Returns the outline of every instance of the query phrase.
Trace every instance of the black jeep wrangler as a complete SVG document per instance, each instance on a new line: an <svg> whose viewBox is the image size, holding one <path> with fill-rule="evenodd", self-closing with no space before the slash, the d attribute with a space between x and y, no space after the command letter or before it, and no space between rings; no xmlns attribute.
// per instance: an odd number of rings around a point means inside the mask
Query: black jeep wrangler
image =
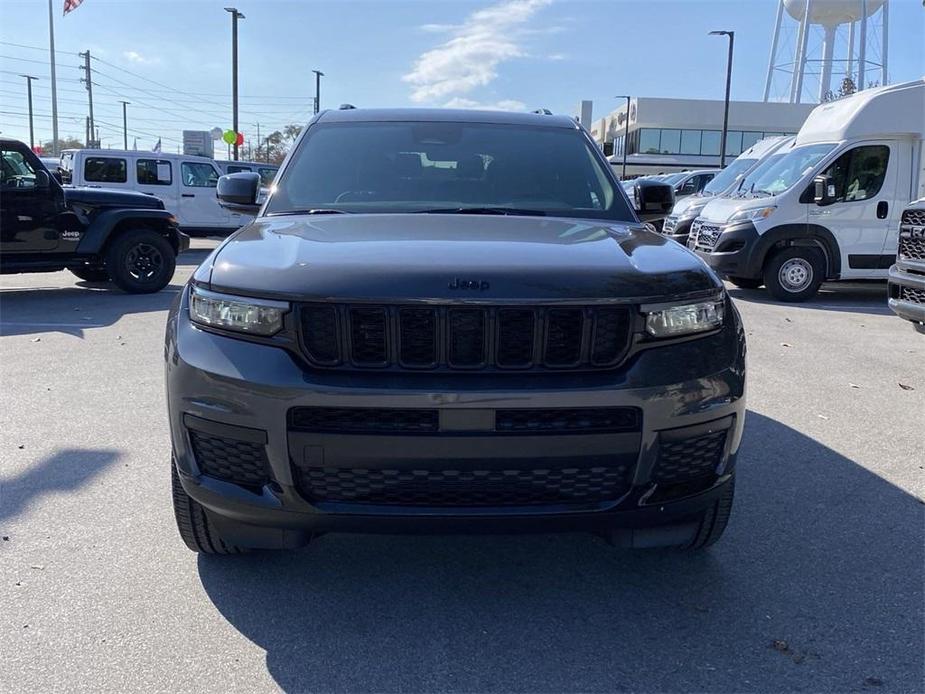
<svg viewBox="0 0 925 694"><path fill-rule="evenodd" d="M101 189L63 187L24 142L0 138L0 274L59 271L66 268L82 280L98 282L112 281L122 290L132 293L156 292L168 284L173 276L177 254L189 247L189 238L179 231L176 220L159 199L144 194Z"/></svg>

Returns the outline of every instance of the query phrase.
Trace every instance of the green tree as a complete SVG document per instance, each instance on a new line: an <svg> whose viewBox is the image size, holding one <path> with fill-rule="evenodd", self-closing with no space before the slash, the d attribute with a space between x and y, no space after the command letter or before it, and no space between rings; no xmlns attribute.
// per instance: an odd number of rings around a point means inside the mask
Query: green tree
<svg viewBox="0 0 925 694"><path fill-rule="evenodd" d="M83 143L79 139L72 137L62 139L58 138L58 151L65 149L80 149L84 147ZM53 142L51 140L42 143L43 150L49 153L53 151Z"/></svg>

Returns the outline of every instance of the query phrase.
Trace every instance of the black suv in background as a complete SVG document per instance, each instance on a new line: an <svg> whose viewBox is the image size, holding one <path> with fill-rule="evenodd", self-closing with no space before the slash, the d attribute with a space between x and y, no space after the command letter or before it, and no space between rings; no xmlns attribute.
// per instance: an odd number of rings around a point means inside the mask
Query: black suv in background
<svg viewBox="0 0 925 694"><path fill-rule="evenodd" d="M745 337L738 315L718 278L693 253L642 225L600 151L584 130L567 117L499 112L353 109L323 112L308 123L280 172L273 192L253 222L226 240L196 271L168 317L165 356L172 455L173 501L180 533L191 550L210 553L299 546L328 531L386 532L586 530L626 545L704 547L718 540L729 520L745 406ZM221 177L217 192L223 203L255 212L260 178L251 172Z"/></svg>
<svg viewBox="0 0 925 694"><path fill-rule="evenodd" d="M56 177L50 174L38 157L22 142L0 138L0 273L52 272L67 269L82 280L102 282L111 280L122 290L132 293L156 292L167 285L173 276L177 254L188 247L189 239L179 231L176 220L159 199L144 194L95 188L62 187Z"/></svg>

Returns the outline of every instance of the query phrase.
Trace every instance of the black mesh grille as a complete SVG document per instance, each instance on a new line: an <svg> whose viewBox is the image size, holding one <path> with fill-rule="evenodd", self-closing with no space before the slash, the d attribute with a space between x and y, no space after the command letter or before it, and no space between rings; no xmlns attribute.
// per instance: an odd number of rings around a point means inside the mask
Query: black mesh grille
<svg viewBox="0 0 925 694"><path fill-rule="evenodd" d="M302 342L307 359L315 366L344 369L362 369L366 368L531 370L558 369L601 369L614 367L624 358L631 344L633 308L626 306L574 307L551 307L341 306L307 304L300 307Z"/></svg>
<svg viewBox="0 0 925 694"><path fill-rule="evenodd" d="M426 367L434 365L437 361L437 315L435 309L425 309L410 308L401 310L399 315L400 335L400 359L402 364L409 366Z"/></svg>
<svg viewBox="0 0 925 694"><path fill-rule="evenodd" d="M260 487L268 480L268 468L265 447L259 443L237 440L214 436L195 430L189 429L190 439L197 465L203 474L246 486Z"/></svg>
<svg viewBox="0 0 925 694"><path fill-rule="evenodd" d="M906 226L906 225L913 226L925 226L925 209L906 209L901 216L901 225Z"/></svg>
<svg viewBox="0 0 925 694"><path fill-rule="evenodd" d="M658 460L652 474L652 481L661 484L672 484L685 482L694 479L715 474L718 466L721 462L726 440L726 430L681 440L673 441L660 440Z"/></svg>
<svg viewBox="0 0 925 694"><path fill-rule="evenodd" d="M560 409L517 409L496 411L496 430L500 432L599 432L632 432L640 430L641 422L638 409L625 407L623 408L582 408Z"/></svg>
<svg viewBox="0 0 925 694"><path fill-rule="evenodd" d="M337 362L339 358L337 331L336 311L334 307L324 306L306 306L300 312L303 340L309 356L313 361L324 364Z"/></svg>
<svg viewBox="0 0 925 694"><path fill-rule="evenodd" d="M898 254L900 258L925 261L925 237L915 239L904 235L900 237Z"/></svg>
<svg viewBox="0 0 925 694"><path fill-rule="evenodd" d="M449 340L449 354L448 361L451 366L464 367L474 367L482 365L485 361L486 334L485 327L485 312L481 309L450 309L448 318Z"/></svg>
<svg viewBox="0 0 925 694"><path fill-rule="evenodd" d="M904 286L900 286L900 291L899 298L904 301L921 304L925 304L925 290Z"/></svg>
<svg viewBox="0 0 925 694"><path fill-rule="evenodd" d="M498 312L498 333L497 362L499 366L516 368L528 366L533 362L534 356L535 332L535 314L533 310L527 309L503 309Z"/></svg>
<svg viewBox="0 0 925 694"><path fill-rule="evenodd" d="M387 329L386 312L384 308L352 308L350 312L350 318L351 330L350 335L353 359L357 364L377 366L385 364L387 360L387 346L386 333Z"/></svg>
<svg viewBox="0 0 925 694"><path fill-rule="evenodd" d="M609 467L470 470L321 468L317 467L296 468L300 492L310 500L321 502L347 502L391 505L448 507L461 506L497 506L611 501L620 497L629 486L630 465Z"/></svg>
<svg viewBox="0 0 925 694"><path fill-rule="evenodd" d="M551 309L547 315L547 329L545 349L545 361L548 366L569 366L577 364L580 360L581 352L583 321L583 309Z"/></svg>
<svg viewBox="0 0 925 694"><path fill-rule="evenodd" d="M423 409L350 408L300 407L291 409L289 413L289 429L310 432L386 433L391 432L411 433L434 432L438 430L438 410Z"/></svg>

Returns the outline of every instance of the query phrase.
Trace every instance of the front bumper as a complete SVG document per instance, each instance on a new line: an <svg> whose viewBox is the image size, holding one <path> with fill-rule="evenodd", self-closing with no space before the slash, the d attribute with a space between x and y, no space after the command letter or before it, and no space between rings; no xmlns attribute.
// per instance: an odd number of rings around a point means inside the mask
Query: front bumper
<svg viewBox="0 0 925 694"><path fill-rule="evenodd" d="M895 264L890 268L888 277L889 297L889 306L893 312L902 318L920 324L925 324L925 267L922 272L911 272L899 264Z"/></svg>
<svg viewBox="0 0 925 694"><path fill-rule="evenodd" d="M232 521L226 532L243 533L241 544L252 546L296 546L314 534L331 531L399 532L591 530L612 533L621 528L633 529L632 543L646 544L644 528L659 527L658 544L680 543L693 531L692 518L715 501L732 478L744 422L745 368L744 334L731 302L726 326L713 335L638 352L623 368L605 374L409 374L312 372L285 350L200 330L189 322L184 291L169 317L165 352L169 414L174 457L184 490L208 510L218 525ZM522 504L496 500L476 505L446 505L438 495L434 503L360 503L342 498L314 498L306 490L306 470L329 476L325 487L375 488L388 476L445 475L516 474L517 470L563 478L590 465L598 472L576 476L574 486L586 488L619 468L626 471L626 484L613 499ZM407 434L303 431L293 427L291 412L298 407L382 410L438 410L440 431ZM491 430L492 417L499 411L534 411L546 408L637 408L642 416L637 430L619 433L577 432L503 432ZM247 486L204 474L194 452L196 431L221 439L247 441L264 455L269 482ZM709 475L692 485L656 483L660 452L680 440L697 440L722 435L721 452Z"/></svg>
<svg viewBox="0 0 925 694"><path fill-rule="evenodd" d="M669 216L665 220L661 232L664 235L684 245L687 245L688 240L692 223L696 217L680 217Z"/></svg>
<svg viewBox="0 0 925 694"><path fill-rule="evenodd" d="M700 244L693 233L686 244L715 271L721 276L754 279L761 278L762 260L757 248L760 237L752 221L721 225L721 232L714 244Z"/></svg>

